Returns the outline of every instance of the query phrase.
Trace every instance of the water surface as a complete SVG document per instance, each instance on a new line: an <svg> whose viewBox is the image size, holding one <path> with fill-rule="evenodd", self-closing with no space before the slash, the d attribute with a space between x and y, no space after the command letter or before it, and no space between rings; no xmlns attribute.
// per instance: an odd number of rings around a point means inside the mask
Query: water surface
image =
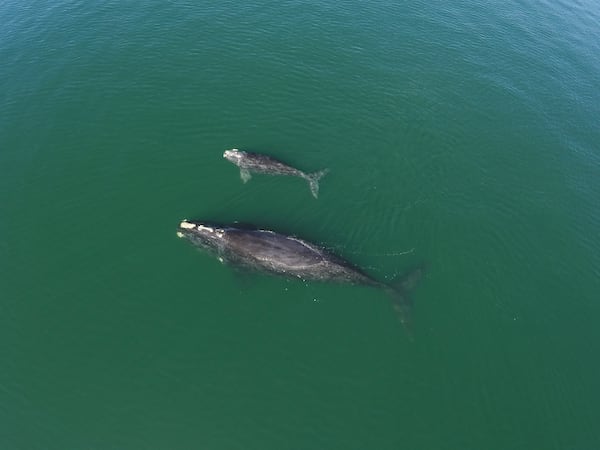
<svg viewBox="0 0 600 450"><path fill-rule="evenodd" d="M287 2L224 2L210 6L187 2L2 2L0 15L0 355L0 447L8 449L307 449L452 449L599 448L599 389L600 183L600 76L599 7L593 2L383 2ZM414 293L414 341L408 340L383 293L374 289L303 282L237 273L175 238L176 227L182 218L245 222L293 233L328 247L385 281L424 260L429 272ZM307 171L330 168L314 201L302 179L256 176L244 186L235 167L221 158L223 150L234 147L265 152Z"/></svg>

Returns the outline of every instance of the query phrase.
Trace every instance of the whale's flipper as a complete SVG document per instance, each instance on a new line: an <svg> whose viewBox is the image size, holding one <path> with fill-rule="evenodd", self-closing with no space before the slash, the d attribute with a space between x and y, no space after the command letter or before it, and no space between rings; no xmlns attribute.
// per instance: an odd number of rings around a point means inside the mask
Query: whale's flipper
<svg viewBox="0 0 600 450"><path fill-rule="evenodd" d="M240 177L244 184L248 182L252 177L249 171L246 169L241 168L240 171Z"/></svg>
<svg viewBox="0 0 600 450"><path fill-rule="evenodd" d="M311 174L307 174L304 176L307 180L312 194L315 198L318 198L319 188L319 180L328 173L329 173L329 169L323 169L323 170Z"/></svg>

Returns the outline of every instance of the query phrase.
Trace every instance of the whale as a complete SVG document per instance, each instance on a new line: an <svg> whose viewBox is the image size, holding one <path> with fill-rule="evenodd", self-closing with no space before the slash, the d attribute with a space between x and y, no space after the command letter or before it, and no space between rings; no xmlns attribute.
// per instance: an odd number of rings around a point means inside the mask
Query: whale
<svg viewBox="0 0 600 450"><path fill-rule="evenodd" d="M223 152L223 157L240 168L240 177L244 183L248 182L251 178L251 173L292 176L303 178L308 182L311 193L316 198L318 198L319 188L319 180L329 172L327 168L314 173L306 173L285 163L267 155L239 150L234 148Z"/></svg>
<svg viewBox="0 0 600 450"><path fill-rule="evenodd" d="M188 240L192 245L213 255L223 263L256 271L286 277L298 278L307 281L322 281L361 285L381 289L389 296L402 324L410 331L412 303L408 294L422 277L424 272L424 266L420 265L410 270L396 282L388 283L376 279L357 266L322 247L297 237L279 233L275 231L253 227L242 227L235 225L220 225L210 222L184 219L179 225L176 236Z"/></svg>

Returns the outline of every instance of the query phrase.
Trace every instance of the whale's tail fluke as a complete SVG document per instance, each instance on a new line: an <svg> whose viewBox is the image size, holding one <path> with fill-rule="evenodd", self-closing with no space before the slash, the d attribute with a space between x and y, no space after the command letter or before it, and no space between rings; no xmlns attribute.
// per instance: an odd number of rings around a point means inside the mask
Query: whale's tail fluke
<svg viewBox="0 0 600 450"><path fill-rule="evenodd" d="M318 198L319 188L319 180L328 173L329 173L329 169L324 169L314 173L304 175L307 180L312 194L316 198Z"/></svg>
<svg viewBox="0 0 600 450"><path fill-rule="evenodd" d="M398 315L400 321L412 339L412 313L413 305L410 296L410 292L414 289L425 273L425 265L422 264L413 268L397 280L386 286L386 290L391 297L393 306Z"/></svg>

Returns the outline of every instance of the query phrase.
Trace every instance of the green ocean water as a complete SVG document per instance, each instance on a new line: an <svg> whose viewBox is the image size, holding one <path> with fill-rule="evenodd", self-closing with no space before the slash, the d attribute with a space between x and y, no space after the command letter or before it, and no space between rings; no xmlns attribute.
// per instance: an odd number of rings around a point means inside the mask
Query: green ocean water
<svg viewBox="0 0 600 450"><path fill-rule="evenodd" d="M5 1L0 7L0 449L565 449L600 449L600 100L600 7L597 2L495 1L245 2ZM385 282L422 262L429 271L414 292L413 340L408 338L384 293L370 288L295 281L236 271L175 237L181 218L248 223L296 235L329 248ZM307 171L329 168L316 201L302 179L258 175L243 185L237 168L222 158L222 151L234 147L267 153Z"/></svg>

